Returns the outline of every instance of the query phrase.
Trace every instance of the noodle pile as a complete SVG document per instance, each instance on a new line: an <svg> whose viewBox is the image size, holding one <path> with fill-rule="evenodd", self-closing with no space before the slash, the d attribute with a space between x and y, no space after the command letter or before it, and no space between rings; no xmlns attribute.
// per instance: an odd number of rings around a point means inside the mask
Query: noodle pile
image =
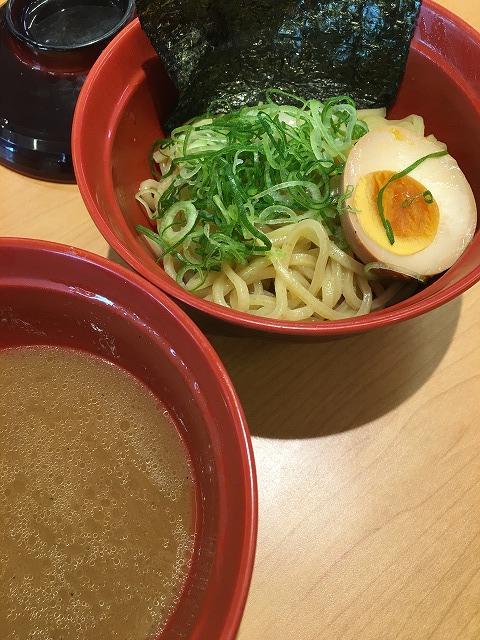
<svg viewBox="0 0 480 640"><path fill-rule="evenodd" d="M196 201L189 200L189 171L199 171L186 164L175 163L176 159L193 157L196 150L205 150L205 137L199 140L184 130L179 143L154 149L153 159L163 175L143 181L136 196L157 228L157 233L145 227L139 228L157 257L162 260L166 273L186 289L204 299L226 307L264 317L294 321L337 320L366 314L413 293L416 285L400 280L382 280L372 274L354 257L343 239L339 218L344 206L335 178L356 139L352 134L356 125L363 127L363 132L385 125L385 110L354 111L351 121L345 121L343 147L337 151L329 138L330 132L325 130L325 147L318 150L319 161L326 162L330 158L328 181L329 200L323 208L311 208L306 201L298 199L302 206L293 209L291 203L301 182L293 180L270 186L268 197L274 200L259 213L249 208L250 219L258 236L251 231L249 225L243 232L251 255L222 259L224 254L218 253L217 263L209 266L200 250L209 239L214 243L215 223L203 222L201 233ZM420 135L424 133L423 120L417 115L394 123ZM208 131L207 148L211 154L228 145L228 140L219 140ZM226 217L230 211L220 197L214 202ZM294 126L289 108L276 106L284 116ZM196 127L212 123L211 119L200 119L194 124L193 133L197 133ZM181 184L174 201L167 201L176 184ZM231 251L241 251L232 239ZM329 145L330 157L325 153ZM288 187L293 195L289 199Z"/></svg>
<svg viewBox="0 0 480 640"><path fill-rule="evenodd" d="M313 318L333 320L364 314L382 306L402 288L402 282L395 282L385 289L379 282L374 285L377 296L373 301L375 293L364 273L364 266L339 248L329 239L321 222L310 219L292 225L284 226L268 234L274 246L267 256L254 259L245 267L234 269L225 263L219 273L211 272L203 283L190 280L186 288L197 287L197 295L221 305L262 316L293 321L303 321ZM169 255L164 262L165 271L172 277L176 278L174 261Z"/></svg>

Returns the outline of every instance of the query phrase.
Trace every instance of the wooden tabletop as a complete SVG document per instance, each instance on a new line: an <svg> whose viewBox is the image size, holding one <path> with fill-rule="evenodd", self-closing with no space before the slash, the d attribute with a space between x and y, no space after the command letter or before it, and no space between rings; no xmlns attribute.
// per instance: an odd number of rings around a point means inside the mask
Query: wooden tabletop
<svg viewBox="0 0 480 640"><path fill-rule="evenodd" d="M260 509L258 547L253 582L238 640L480 640L480 330L480 286L463 297L419 319L363 336L310 344L265 339L210 336L233 379L245 409L253 437L258 474ZM64 242L107 256L108 246L91 221L75 186L54 185L29 179L0 167L0 234L34 237ZM480 29L480 3L476 0L444 0L440 1Z"/></svg>

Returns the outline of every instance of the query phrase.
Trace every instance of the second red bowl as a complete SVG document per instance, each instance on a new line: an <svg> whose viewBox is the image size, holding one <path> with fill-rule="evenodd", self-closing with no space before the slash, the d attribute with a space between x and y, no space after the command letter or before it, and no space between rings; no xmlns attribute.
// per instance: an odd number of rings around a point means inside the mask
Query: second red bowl
<svg viewBox="0 0 480 640"><path fill-rule="evenodd" d="M195 528L197 532L193 560L184 592L159 639L183 638L187 640L234 640L247 596L254 559L257 517L257 496L252 448L243 412L229 378L218 357L206 339L184 313L160 291L133 273L109 261L70 247L32 240L0 239L0 348L40 344L71 347L97 355L133 373L164 403L174 417L190 454L197 490Z"/></svg>

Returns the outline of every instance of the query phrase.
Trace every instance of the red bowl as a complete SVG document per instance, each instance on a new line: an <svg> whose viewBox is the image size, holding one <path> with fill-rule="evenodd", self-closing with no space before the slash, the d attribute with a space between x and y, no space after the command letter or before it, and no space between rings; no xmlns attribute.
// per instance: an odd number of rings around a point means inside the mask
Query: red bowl
<svg viewBox="0 0 480 640"><path fill-rule="evenodd" d="M257 525L257 495L252 448L243 412L231 382L216 353L190 319L165 295L135 274L106 260L70 247L37 241L16 239L0 239L0 349L20 345L43 344L69 346L96 354L130 371L148 386L167 406L177 422L191 456L197 489L196 542L192 567L180 601L160 639L183 638L191 640L233 640L243 612L253 567Z"/></svg>
<svg viewBox="0 0 480 640"><path fill-rule="evenodd" d="M451 269L423 290L402 303L362 317L339 321L305 323L267 319L232 310L200 299L184 290L164 272L135 230L135 224L145 224L145 214L134 199L139 182L149 176L148 153L153 140L162 136L161 122L174 104L175 92L157 56L136 20L115 38L94 65L81 92L74 118L72 143L74 166L79 188L94 222L112 247L135 269L162 290L193 307L219 319L246 327L278 333L319 335L348 334L391 324L416 316L437 307L459 295L480 279L480 237L478 233L468 249ZM452 155L458 159L480 203L480 84L478 80L478 61L480 57L480 35L460 19L429 0L425 0L412 44L405 75L396 103L391 111L392 117L403 117L414 112L424 116L428 130L447 143Z"/></svg>

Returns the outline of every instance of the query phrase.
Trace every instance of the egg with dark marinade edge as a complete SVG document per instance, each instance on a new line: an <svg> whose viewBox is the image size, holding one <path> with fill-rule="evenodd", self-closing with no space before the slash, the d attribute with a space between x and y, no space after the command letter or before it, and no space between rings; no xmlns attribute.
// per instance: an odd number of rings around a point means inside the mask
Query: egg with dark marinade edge
<svg viewBox="0 0 480 640"><path fill-rule="evenodd" d="M382 263L404 274L412 273L422 277L433 276L451 267L472 240L477 223L477 209L472 189L455 159L445 150L445 146L434 139L421 137L401 127L389 126L369 132L357 143L347 159L343 179L344 192L352 192L347 201L349 208L342 218L342 225L348 242L355 254L365 263ZM382 220L380 202L383 207L384 220ZM434 154L421 162L418 161Z"/></svg>

